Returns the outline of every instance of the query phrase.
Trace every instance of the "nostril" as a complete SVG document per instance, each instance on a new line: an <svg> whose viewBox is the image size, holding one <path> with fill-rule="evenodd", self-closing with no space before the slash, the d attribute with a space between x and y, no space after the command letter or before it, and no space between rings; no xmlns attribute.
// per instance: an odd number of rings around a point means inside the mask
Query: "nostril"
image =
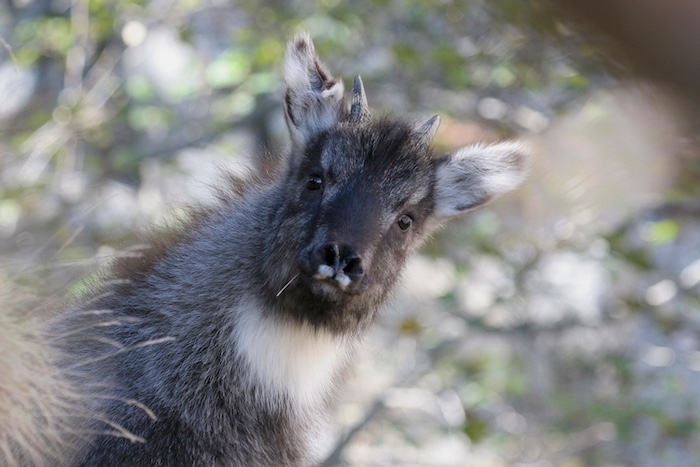
<svg viewBox="0 0 700 467"><path fill-rule="evenodd" d="M326 265L332 266L336 266L339 260L339 250L338 246L335 242L327 243L324 247L324 260Z"/></svg>
<svg viewBox="0 0 700 467"><path fill-rule="evenodd" d="M359 254L352 248L348 245L335 242L328 242L315 248L310 258L311 271L314 276L321 279L326 279L335 278L339 271L343 272L338 280L344 280L353 282L361 280L364 276L364 269L362 260Z"/></svg>
<svg viewBox="0 0 700 467"><path fill-rule="evenodd" d="M340 258L339 246L334 242L329 242L316 249L315 255L318 260L320 265L326 265L331 267L335 270L337 270Z"/></svg>
<svg viewBox="0 0 700 467"><path fill-rule="evenodd" d="M364 274L363 266L362 265L362 261L359 255L352 253L345 259L346 263L343 269L344 273L349 276L360 276Z"/></svg>

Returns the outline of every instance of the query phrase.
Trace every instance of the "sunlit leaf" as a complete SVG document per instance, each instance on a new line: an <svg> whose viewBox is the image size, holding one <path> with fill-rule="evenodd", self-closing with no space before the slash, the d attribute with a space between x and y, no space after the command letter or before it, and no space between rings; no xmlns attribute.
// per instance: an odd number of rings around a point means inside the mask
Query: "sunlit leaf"
<svg viewBox="0 0 700 467"><path fill-rule="evenodd" d="M501 64L495 67L492 72L492 76L495 83L500 87L507 87L511 85L515 82L516 76L514 72L506 65Z"/></svg>
<svg viewBox="0 0 700 467"><path fill-rule="evenodd" d="M414 335L419 334L421 329L421 325L419 321L414 317L407 317L401 321L399 327L399 331L403 334Z"/></svg>
<svg viewBox="0 0 700 467"><path fill-rule="evenodd" d="M128 94L134 99L141 102L151 101L155 96L155 90L151 82L142 76L136 75L129 78L126 83L126 89Z"/></svg>
<svg viewBox="0 0 700 467"><path fill-rule="evenodd" d="M665 244L671 242L677 238L680 228L677 222L672 219L666 219L655 222L651 222L644 225L644 238L650 243L657 245Z"/></svg>
<svg viewBox="0 0 700 467"><path fill-rule="evenodd" d="M129 114L128 121L133 128L139 130L145 130L150 128L159 127L166 128L171 122L173 117L171 113L165 109L155 106L138 106L133 108Z"/></svg>
<svg viewBox="0 0 700 467"><path fill-rule="evenodd" d="M214 88L223 88L236 86L242 82L249 74L251 65L249 57L241 53L233 51L228 51L208 65L205 75L208 84Z"/></svg>

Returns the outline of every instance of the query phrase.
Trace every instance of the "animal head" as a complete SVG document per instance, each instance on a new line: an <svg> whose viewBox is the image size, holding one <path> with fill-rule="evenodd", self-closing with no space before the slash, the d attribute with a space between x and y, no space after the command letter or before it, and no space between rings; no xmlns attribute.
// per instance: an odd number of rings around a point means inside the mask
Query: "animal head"
<svg viewBox="0 0 700 467"><path fill-rule="evenodd" d="M355 76L350 104L346 101L343 83L332 76L316 55L313 43L307 35L301 35L289 44L284 67L284 111L292 142L283 179L285 197L271 250L278 266L272 285L283 290L279 297L304 306L292 307L300 319L338 331L346 331L371 320L377 308L392 289L403 268L408 254L415 250L433 230L446 220L472 210L517 186L524 179L526 151L522 144L512 142L464 147L439 157L434 154L431 143L441 121L437 115L421 126L400 118L373 118L370 114L361 78Z"/></svg>

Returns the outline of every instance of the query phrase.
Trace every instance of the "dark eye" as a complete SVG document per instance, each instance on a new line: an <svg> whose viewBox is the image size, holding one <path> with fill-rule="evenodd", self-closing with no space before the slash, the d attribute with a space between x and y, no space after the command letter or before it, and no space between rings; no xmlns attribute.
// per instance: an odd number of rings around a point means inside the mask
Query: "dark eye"
<svg viewBox="0 0 700 467"><path fill-rule="evenodd" d="M410 228L413 222L413 219L408 215L402 215L398 220L398 225L400 229L405 231L406 230Z"/></svg>
<svg viewBox="0 0 700 467"><path fill-rule="evenodd" d="M319 176L311 175L313 176L310 176L306 184L306 188L310 190L317 190L321 189L323 185L323 181L321 177Z"/></svg>

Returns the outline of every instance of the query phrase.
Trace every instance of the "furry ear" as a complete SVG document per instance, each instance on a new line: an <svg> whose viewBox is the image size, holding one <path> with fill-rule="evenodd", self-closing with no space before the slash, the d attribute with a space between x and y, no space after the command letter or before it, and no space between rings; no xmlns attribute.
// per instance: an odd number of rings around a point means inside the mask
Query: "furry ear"
<svg viewBox="0 0 700 467"><path fill-rule="evenodd" d="M436 161L436 180L435 193L436 201L434 215L438 218L446 218L464 213L484 204L498 196L514 189L524 180L526 173L526 160L528 156L528 149L524 144L517 142L504 142L488 146L478 145L464 147L453 153L447 154Z"/></svg>
<svg viewBox="0 0 700 467"><path fill-rule="evenodd" d="M343 82L332 76L318 58L312 41L308 34L302 33L289 43L286 54L284 68L284 104L285 116L292 140L295 145L304 145L312 136L333 126L341 119L345 107Z"/></svg>

